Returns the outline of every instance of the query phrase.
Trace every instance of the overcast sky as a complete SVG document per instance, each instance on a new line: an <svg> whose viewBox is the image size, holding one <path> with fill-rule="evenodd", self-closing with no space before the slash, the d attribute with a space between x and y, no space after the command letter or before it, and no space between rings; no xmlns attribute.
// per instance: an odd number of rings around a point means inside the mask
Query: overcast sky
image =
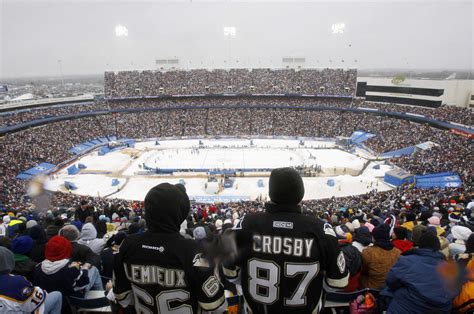
<svg viewBox="0 0 474 314"><path fill-rule="evenodd" d="M255 1L244 2L226 1L205 2L201 0L182 1L39 1L0 0L0 77L59 75L59 59L65 75L101 73L105 70L142 69L156 69L155 59L177 56L183 68L212 67L281 67L283 56L306 57L306 67L408 68L419 69L473 69L473 1L442 0L398 1L393 0L363 1L289 1L285 2ZM224 26L236 27L236 37L230 40L224 36ZM128 31L128 36L116 37L115 30L116 25L123 25ZM333 34L332 24L345 23L343 33Z"/></svg>

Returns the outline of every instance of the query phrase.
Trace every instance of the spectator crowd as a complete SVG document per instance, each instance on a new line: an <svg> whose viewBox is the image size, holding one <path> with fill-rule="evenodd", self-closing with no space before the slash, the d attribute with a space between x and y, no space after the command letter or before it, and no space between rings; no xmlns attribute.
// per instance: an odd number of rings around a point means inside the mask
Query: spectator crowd
<svg viewBox="0 0 474 314"><path fill-rule="evenodd" d="M474 236L472 139L420 124L370 114L328 110L315 111L294 107L312 105L343 107L363 106L350 100L333 99L315 100L243 97L227 99L132 100L128 101L100 102L90 105L43 109L2 116L2 124L14 124L49 115L62 115L107 108L135 108L162 107L159 111L107 114L58 122L6 135L0 140L0 218L0 296L13 282L26 288L23 298L32 302L28 310L35 311L34 304L40 304L48 314L67 310L66 297L81 296L94 290L110 292L114 254L127 237L147 231L143 200L129 201L42 191L38 197L31 196L25 183L15 178L19 173L42 162L61 163L72 157L68 149L90 139L114 134L121 138L151 138L168 136L227 135L243 136L254 135L327 137L350 136L355 130L364 130L377 135L365 143L376 154L430 141L434 147L389 161L414 174L451 171L459 174L463 180L463 188L421 190L407 185L387 192L373 191L363 195L300 202L301 213L320 219L330 225L342 251L350 276L347 292L363 288L379 290L381 300L386 298L389 312L448 313L452 310L468 312L474 308L474 289L471 285L474 268ZM138 88L145 94L160 93L160 88L179 94L206 92L206 88L215 93L229 91L247 93L252 85L256 93L272 94L277 90L292 91L291 82L297 82L304 93L318 93L323 85L325 92L334 95L345 92L345 84L355 79L355 71L329 70L321 72L259 69L254 71L240 70L145 72L106 73L106 90L112 91L110 96L132 97ZM215 241L226 230L236 226L247 214L265 211L265 204L259 200L221 204L193 204L181 230L183 236L202 243ZM472 124L472 113L462 109L441 108L427 111L411 108L440 119ZM285 104L294 108L256 108L264 100L268 105ZM223 282L227 290L237 292L232 282ZM370 105L382 110L393 110L389 105ZM242 103L253 105L247 108L234 108ZM226 107L208 108L209 103Z"/></svg>
<svg viewBox="0 0 474 314"><path fill-rule="evenodd" d="M378 153L399 149L429 141L437 144L427 150L421 150L412 155L392 159L391 162L415 174L452 171L458 173L462 178L466 187L471 188L473 179L472 158L472 139L467 138L421 124L374 115L337 111L316 111L292 109L251 108L197 109L169 109L160 111L110 114L53 123L4 136L0 143L3 154L0 158L1 186L0 200L3 206L16 208L24 206L23 196L27 190L23 182L16 180L16 176L21 172L43 162L58 164L72 157L68 150L74 146L91 139L115 134L120 138L150 138L166 136L209 136L230 135L236 136L257 135L284 136L300 136L334 138L338 136L350 136L355 130L364 130L378 135L366 142L366 146Z"/></svg>
<svg viewBox="0 0 474 314"><path fill-rule="evenodd" d="M126 97L168 95L226 94L286 94L297 93L315 95L354 96L357 73L355 69L346 70L340 69L305 69L297 71L293 69L251 69L234 69L228 70L218 69L210 71L202 69L186 71L182 70L160 71L132 71L106 72L104 83L106 97Z"/></svg>
<svg viewBox="0 0 474 314"><path fill-rule="evenodd" d="M365 195L300 202L300 209L303 214L317 218L330 225L331 231L337 238L350 275L348 284L344 291L349 292L369 288L380 292L379 301L386 300L389 312L397 313L414 311L427 313L435 309L441 313L449 313L453 308L458 312L467 312L473 308L474 292L468 279L474 268L474 207L473 194L463 189L443 189L421 190L403 186L391 191L378 193L374 191ZM56 313L68 311L67 297L82 297L90 291L105 291L117 308L111 295L114 254L126 238L147 231L143 202L130 202L86 197L75 199L67 195L59 194L54 197L65 206L39 211L25 208L4 210L1 214L0 233L0 290L10 291L4 284L15 282L28 288L23 300L30 300L32 292L43 294L45 301L43 306L46 313ZM246 215L265 211L265 203L256 201L219 204L192 204L189 213L180 230L182 236L197 241L203 248L216 241L225 230L234 228ZM222 278L225 289L237 293L236 286ZM0 303L4 301L0 295Z"/></svg>

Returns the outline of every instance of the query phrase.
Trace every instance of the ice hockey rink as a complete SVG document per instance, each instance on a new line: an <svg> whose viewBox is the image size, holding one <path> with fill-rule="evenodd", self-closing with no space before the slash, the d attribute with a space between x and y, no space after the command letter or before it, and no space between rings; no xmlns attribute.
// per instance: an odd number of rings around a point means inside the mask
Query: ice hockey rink
<svg viewBox="0 0 474 314"><path fill-rule="evenodd" d="M306 139L302 142L298 139L178 139L137 142L133 148L125 148L113 151L101 156L97 149L82 156L50 176L45 186L48 190L94 196L132 200L142 200L149 189L161 182L184 183L190 198L200 202L251 200L258 198L266 199L268 191L268 176L271 169L285 166L302 167L319 170L316 177L303 177L305 188L305 199L317 199L362 194L375 189L382 191L392 188L383 182L384 173L393 168L382 161L377 161L367 150L357 149L350 153L338 148L335 141L327 140ZM242 169L233 180L232 186L210 192L208 184L209 175L203 169L212 170ZM81 164L85 168L73 175L68 174L67 167ZM77 188L69 191L64 186L65 181L73 183ZM172 171L172 174L156 174L157 168L163 172ZM244 169L254 169L248 172Z"/></svg>

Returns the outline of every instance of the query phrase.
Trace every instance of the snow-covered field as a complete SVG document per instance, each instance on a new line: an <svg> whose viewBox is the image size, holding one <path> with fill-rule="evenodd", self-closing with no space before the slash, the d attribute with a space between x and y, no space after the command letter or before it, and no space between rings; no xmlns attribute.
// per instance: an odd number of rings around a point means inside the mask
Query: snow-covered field
<svg viewBox="0 0 474 314"><path fill-rule="evenodd" d="M372 157L369 152L357 150L355 155L338 149L333 141L306 140L302 146L299 140L281 139L237 139L188 139L184 140L163 140L157 145L154 141L137 143L135 148L118 150L99 157L97 149L80 158L74 163L86 165L86 169L75 175L68 175L66 167L50 177L45 186L50 190L64 190L64 180L74 183L78 188L72 192L76 194L136 200L142 200L150 188L162 182L177 183L184 180L188 194L193 198L200 201L221 201L253 199L257 197L267 197L269 173L248 173L248 176L236 177L233 187L223 189L217 194L210 194L206 192L207 177L203 173L187 172L176 173L172 176L151 174L144 171L144 167L164 169L226 169L273 168L291 166L319 167L321 171L317 177L303 177L306 191L304 199L314 199L362 194L374 189L382 191L391 188L383 182L384 173L392 168L382 162L370 161ZM112 179L118 179L120 184L112 186ZM335 181L333 187L328 184L329 180ZM260 179L263 183L263 187L257 186Z"/></svg>

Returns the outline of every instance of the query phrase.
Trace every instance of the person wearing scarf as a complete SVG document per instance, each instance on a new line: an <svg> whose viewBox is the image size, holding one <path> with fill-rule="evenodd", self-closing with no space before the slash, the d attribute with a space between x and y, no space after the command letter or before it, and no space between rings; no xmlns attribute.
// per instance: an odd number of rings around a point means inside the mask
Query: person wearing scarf
<svg viewBox="0 0 474 314"><path fill-rule="evenodd" d="M47 236L45 230L40 225L36 225L32 227L27 229L27 233L33 240L33 247L29 255L31 259L37 263L41 263L45 258L44 253L45 246L47 242Z"/></svg>
<svg viewBox="0 0 474 314"><path fill-rule="evenodd" d="M361 284L362 288L380 289L384 287L387 274L398 259L401 253L400 250L394 247L391 241L390 232L391 227L385 223L381 223L372 231L372 235L375 241L373 246L365 249L362 253L362 262L363 260L362 269Z"/></svg>
<svg viewBox="0 0 474 314"><path fill-rule="evenodd" d="M373 240L372 236L367 226L363 226L357 229L356 229L352 244L355 247L362 253L367 247L372 246Z"/></svg>
<svg viewBox="0 0 474 314"><path fill-rule="evenodd" d="M31 251L33 247L33 239L29 236L19 236L12 240L12 251L15 257L15 267L13 271L14 274L23 276L30 280L31 280L33 275L34 269L37 263L30 259L28 255Z"/></svg>
<svg viewBox="0 0 474 314"><path fill-rule="evenodd" d="M403 253L413 248L413 242L408 240L407 241L408 230L403 227L395 227L393 231L392 238L392 244L397 248Z"/></svg>

